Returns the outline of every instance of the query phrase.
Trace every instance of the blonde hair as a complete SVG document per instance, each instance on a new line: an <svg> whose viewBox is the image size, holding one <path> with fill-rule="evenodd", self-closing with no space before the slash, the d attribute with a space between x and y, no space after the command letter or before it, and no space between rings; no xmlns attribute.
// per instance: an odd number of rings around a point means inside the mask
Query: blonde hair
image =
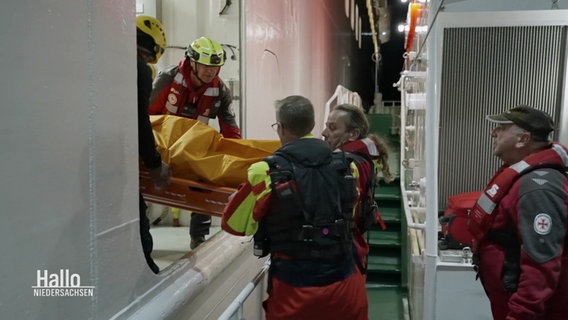
<svg viewBox="0 0 568 320"><path fill-rule="evenodd" d="M379 154L378 160L379 168L383 175L382 179L387 183L392 182L395 178L390 170L389 161L390 146L388 144L383 138L378 136L374 134L368 134L367 137L373 141L378 150Z"/></svg>

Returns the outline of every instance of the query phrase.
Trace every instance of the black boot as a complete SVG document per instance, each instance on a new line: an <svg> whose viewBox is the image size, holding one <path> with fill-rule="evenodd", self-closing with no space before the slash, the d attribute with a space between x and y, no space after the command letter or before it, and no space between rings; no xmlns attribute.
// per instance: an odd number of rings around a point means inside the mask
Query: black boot
<svg viewBox="0 0 568 320"><path fill-rule="evenodd" d="M189 231L191 239L190 248L194 249L200 245L205 241L205 235L209 234L209 230L211 225L211 216L193 212L191 215L190 229Z"/></svg>
<svg viewBox="0 0 568 320"><path fill-rule="evenodd" d="M191 239L190 245L190 249L192 249L192 250L196 248L204 242L205 242L205 237L203 236L192 236Z"/></svg>

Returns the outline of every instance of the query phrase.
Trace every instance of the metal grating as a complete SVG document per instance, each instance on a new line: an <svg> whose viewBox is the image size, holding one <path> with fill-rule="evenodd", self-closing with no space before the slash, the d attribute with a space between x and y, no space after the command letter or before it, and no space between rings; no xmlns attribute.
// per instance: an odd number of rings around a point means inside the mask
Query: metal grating
<svg viewBox="0 0 568 320"><path fill-rule="evenodd" d="M563 82L566 54L566 26L514 26L502 27L445 28L443 35L439 141L439 208L445 208L448 196L463 192L483 189L501 162L491 154L492 140L490 136L491 124L484 119L486 114L502 112L519 104L526 104L544 110L553 116L555 123L559 123Z"/></svg>

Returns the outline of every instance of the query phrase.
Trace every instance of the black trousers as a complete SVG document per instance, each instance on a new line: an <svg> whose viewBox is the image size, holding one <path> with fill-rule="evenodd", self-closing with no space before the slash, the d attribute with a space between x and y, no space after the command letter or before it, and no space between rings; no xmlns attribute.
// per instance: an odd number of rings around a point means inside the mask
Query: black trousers
<svg viewBox="0 0 568 320"><path fill-rule="evenodd" d="M155 274L159 272L159 268L154 262L151 256L151 253L153 249L153 241L152 236L150 232L150 223L148 218L146 214L147 206L145 202L141 193L139 195L139 208L140 232L141 242L145 258L149 266Z"/></svg>
<svg viewBox="0 0 568 320"><path fill-rule="evenodd" d="M209 230L211 225L211 216L203 214L192 212L190 224L189 233L192 238L202 236L209 234Z"/></svg>

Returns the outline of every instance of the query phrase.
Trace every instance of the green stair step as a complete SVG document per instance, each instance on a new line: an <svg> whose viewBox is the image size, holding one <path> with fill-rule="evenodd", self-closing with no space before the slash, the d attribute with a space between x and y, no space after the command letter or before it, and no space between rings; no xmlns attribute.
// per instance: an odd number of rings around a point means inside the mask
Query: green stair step
<svg viewBox="0 0 568 320"><path fill-rule="evenodd" d="M371 272L367 272L366 283L367 288L371 287L384 286L401 286L401 273L387 273ZM400 318L395 318L398 319Z"/></svg>
<svg viewBox="0 0 568 320"><path fill-rule="evenodd" d="M400 187L399 185L385 185L379 187L375 189L375 199L379 202L383 200L401 200L402 198L401 194Z"/></svg>
<svg viewBox="0 0 568 320"><path fill-rule="evenodd" d="M408 294L407 291L399 286L374 286L372 285L367 288L367 292L369 307L369 320L400 319L409 319L409 311L406 302L408 298Z"/></svg>
<svg viewBox="0 0 568 320"><path fill-rule="evenodd" d="M396 247L401 247L401 236L399 231L380 230L382 231L373 231L369 233L369 242L368 240L370 246Z"/></svg>
<svg viewBox="0 0 568 320"><path fill-rule="evenodd" d="M399 204L396 206L383 206L379 203L379 212L385 223L400 223L401 219L401 216L402 212Z"/></svg>
<svg viewBox="0 0 568 320"><path fill-rule="evenodd" d="M370 273L374 272L397 273L401 272L401 256L368 256L367 265L367 271Z"/></svg>

